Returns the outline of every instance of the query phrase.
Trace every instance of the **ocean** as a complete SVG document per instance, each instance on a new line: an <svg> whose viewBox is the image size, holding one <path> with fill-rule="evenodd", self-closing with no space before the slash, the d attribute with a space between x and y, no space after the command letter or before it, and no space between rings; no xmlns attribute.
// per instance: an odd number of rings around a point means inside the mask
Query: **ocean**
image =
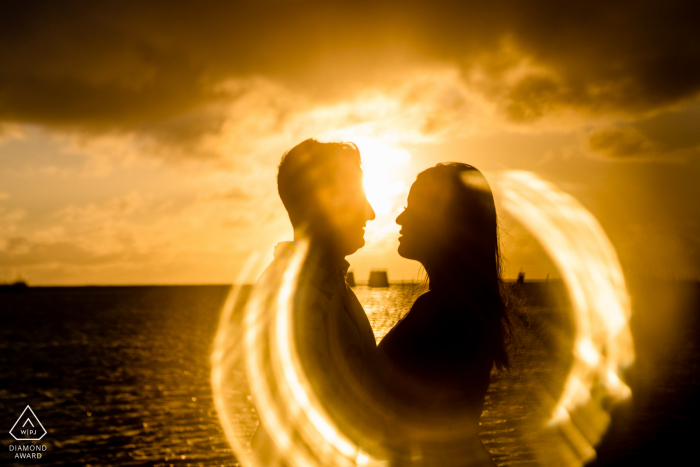
<svg viewBox="0 0 700 467"><path fill-rule="evenodd" d="M229 466L238 465L221 429L211 396L209 357L221 307L229 286L145 286L141 287L33 287L17 291L0 290L0 428L7 434L1 436L0 463L10 465L118 465L131 466L206 465ZM608 432L600 444L595 465L621 465L641 459L667 461L681 455L692 437L699 410L698 348L697 344L699 289L697 283L656 286L649 299L636 304L639 311L631 326L636 339L637 361L626 376L634 394L628 402L609 408L612 418ZM481 421L481 438L498 465L550 465L560 446L540 434L572 364L573 322L562 283L555 281L547 283L525 283L521 291L523 310L515 318L518 337L510 373L493 373ZM416 287L393 285L387 288L354 287L379 338L384 335L409 308L416 296ZM16 441L8 432L28 404L48 433L37 443L47 446L40 460L17 460L11 447L31 442ZM642 283L638 290L650 289Z"/></svg>

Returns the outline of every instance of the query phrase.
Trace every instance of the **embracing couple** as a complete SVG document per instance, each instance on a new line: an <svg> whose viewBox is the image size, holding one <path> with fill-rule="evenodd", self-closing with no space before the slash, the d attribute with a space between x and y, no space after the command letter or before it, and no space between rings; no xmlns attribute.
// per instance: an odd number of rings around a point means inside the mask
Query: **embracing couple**
<svg viewBox="0 0 700 467"><path fill-rule="evenodd" d="M403 257L420 262L427 272L430 289L416 300L408 313L377 345L370 323L359 301L344 280L349 265L345 258L364 246L364 227L376 216L364 193L361 160L358 148L352 143L322 143L310 138L284 154L278 171L278 190L294 229L295 241L277 245L275 261L291 253L300 240L308 241L308 252L297 281L293 313L293 330L300 363L310 384L334 424L373 457L387 460L390 465L466 465L495 466L478 438L479 421L493 366L500 370L509 367L506 342L511 332L502 286L495 205L488 183L478 169L463 163L441 163L420 173L410 190L405 209L395 220L401 226L398 253ZM270 459L262 426L251 444L262 458Z"/></svg>

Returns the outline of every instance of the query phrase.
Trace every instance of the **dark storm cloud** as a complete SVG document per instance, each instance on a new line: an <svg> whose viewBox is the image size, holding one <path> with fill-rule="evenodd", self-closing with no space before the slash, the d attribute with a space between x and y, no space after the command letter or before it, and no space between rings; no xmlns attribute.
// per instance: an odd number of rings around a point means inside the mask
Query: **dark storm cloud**
<svg viewBox="0 0 700 467"><path fill-rule="evenodd" d="M216 131L223 117L214 104L224 97L217 84L230 77L268 76L310 94L322 89L341 89L381 77L382 60L397 54L419 61L442 61L460 65L467 81L477 67L487 77L479 86L513 121L530 122L564 107L595 114L642 114L696 98L700 89L700 45L695 2L649 1L616 1L565 2L558 0L499 2L396 2L392 3L271 1L255 2L40 2L26 1L4 2L0 8L0 120L72 127L88 130L120 129L141 131L162 139L195 139L199 134ZM525 58L534 67L517 77L510 74ZM196 116L200 108L211 109Z"/></svg>

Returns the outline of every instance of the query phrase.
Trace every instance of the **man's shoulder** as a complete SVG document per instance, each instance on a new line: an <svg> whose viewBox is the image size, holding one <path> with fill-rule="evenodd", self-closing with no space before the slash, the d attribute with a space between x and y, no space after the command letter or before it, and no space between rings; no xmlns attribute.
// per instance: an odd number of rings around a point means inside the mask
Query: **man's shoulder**
<svg viewBox="0 0 700 467"><path fill-rule="evenodd" d="M341 292L345 293L344 281L334 274L334 270L311 257L305 257L296 277L291 277L287 274L295 254L299 253L292 242L283 242L276 246L274 258L262 274L257 282L255 287L265 287L272 293L284 286L284 280L292 280L294 298L295 306L300 306L304 308L312 308L319 312L326 312L335 308L334 303L342 303Z"/></svg>
<svg viewBox="0 0 700 467"><path fill-rule="evenodd" d="M338 294L338 291L330 279L330 276L323 270L312 264L307 264L301 269L296 282L296 288L295 293L297 301L327 310Z"/></svg>

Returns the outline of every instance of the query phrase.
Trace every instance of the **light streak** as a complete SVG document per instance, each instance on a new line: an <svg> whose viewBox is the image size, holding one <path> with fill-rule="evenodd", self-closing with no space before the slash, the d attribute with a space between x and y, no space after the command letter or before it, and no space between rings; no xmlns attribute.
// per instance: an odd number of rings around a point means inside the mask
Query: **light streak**
<svg viewBox="0 0 700 467"><path fill-rule="evenodd" d="M227 317L222 319L212 355L212 384L215 402L227 438L242 465L265 465L232 427L231 420L236 418L235 401L227 400L227 383L223 376L233 361L222 357L231 346L223 336L243 338L242 353L234 356L245 364L245 382L237 382L248 390L254 400L260 422L273 444L268 447L288 465L304 467L325 466L383 465L365 454L336 427L321 405L313 391L299 361L291 324L294 296L300 269L306 255L306 244L302 241L296 243L296 249L290 257L282 261L276 261L257 283L248 299L243 319L237 332L231 326L231 315L222 311ZM229 297L225 306L232 308L235 301Z"/></svg>
<svg viewBox="0 0 700 467"><path fill-rule="evenodd" d="M593 448L606 429L609 419L601 405L603 399L621 400L630 396L631 390L622 382L621 372L634 361L634 353L628 323L631 311L623 274L613 247L595 218L572 197L528 172L506 172L499 175L492 184L504 207L538 239L560 269L570 295L576 326L573 363L562 392L553 408L549 423L574 451L580 465L596 454ZM256 466L265 465L252 451L247 441L252 433L241 434L241 427L254 417L245 415L246 397L250 394L254 400L258 415L281 459L289 466L379 466L387 464L363 452L336 427L317 399L301 366L292 333L292 307L299 272L305 256L306 247L303 241L286 261L277 261L252 290L241 319L233 315L241 288L233 287L224 305L211 359L214 400L225 435L242 465ZM593 420L584 427L578 427L582 409ZM245 269L252 270L256 258L252 257ZM245 369L235 374L236 365ZM237 385L243 388L234 392L231 388Z"/></svg>
<svg viewBox="0 0 700 467"><path fill-rule="evenodd" d="M609 417L602 407L604 399L622 400L630 396L632 391L621 380L620 373L634 362L634 353L631 333L628 325L631 314L630 301L621 267L614 248L596 219L574 198L529 172L511 171L498 176L496 186L504 208L527 228L536 237L558 267L566 284L572 304L576 327L574 346L574 361L563 390L554 408L548 426L558 426L566 436L573 436L572 414L587 410L587 418L595 418L596 430L584 434L591 447L582 451L582 463L596 454L591 446L596 444L607 427Z"/></svg>

